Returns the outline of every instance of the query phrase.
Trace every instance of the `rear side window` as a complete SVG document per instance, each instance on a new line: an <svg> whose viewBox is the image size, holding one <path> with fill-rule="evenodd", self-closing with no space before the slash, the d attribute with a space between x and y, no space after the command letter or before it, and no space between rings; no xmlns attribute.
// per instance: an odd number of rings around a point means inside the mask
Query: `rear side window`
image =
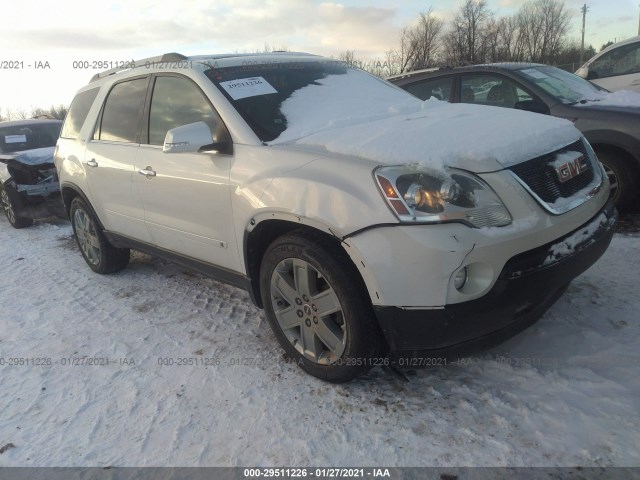
<svg viewBox="0 0 640 480"><path fill-rule="evenodd" d="M68 138L73 139L77 138L92 105L98 93L99 88L95 88L77 94L73 100L68 113L67 113L60 136L64 138Z"/></svg>
<svg viewBox="0 0 640 480"><path fill-rule="evenodd" d="M149 144L156 145L163 145L167 131L173 128L201 121L205 122L209 127L213 135L212 141L219 141L226 130L218 116L200 89L191 81L183 77L161 76L156 79L153 94L150 110L149 127Z"/></svg>
<svg viewBox="0 0 640 480"><path fill-rule="evenodd" d="M139 78L133 80L122 82L115 85L110 92L104 105L102 118L97 138L103 140L122 142L138 143L138 136L140 131L141 119L148 82L148 78Z"/></svg>
<svg viewBox="0 0 640 480"><path fill-rule="evenodd" d="M453 81L453 77L442 77L434 79L430 79L410 84L402 87L407 91L422 100L426 100L432 97L434 97L439 100L449 101L451 93Z"/></svg>

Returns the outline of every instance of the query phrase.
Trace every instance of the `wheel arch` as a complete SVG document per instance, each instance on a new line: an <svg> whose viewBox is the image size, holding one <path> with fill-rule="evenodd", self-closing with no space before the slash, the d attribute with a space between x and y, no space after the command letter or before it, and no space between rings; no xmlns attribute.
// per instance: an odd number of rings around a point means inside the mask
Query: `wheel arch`
<svg viewBox="0 0 640 480"><path fill-rule="evenodd" d="M609 143L602 141L591 142L591 145L597 155L599 151L605 151L613 153L617 155L626 157L629 161L631 166L637 171L635 172L640 172L640 159L633 155L629 149L619 145L613 143Z"/></svg>
<svg viewBox="0 0 640 480"><path fill-rule="evenodd" d="M250 293L252 300L259 308L263 308L260 287L260 266L267 249L275 239L289 233L295 232L313 236L314 240L319 241L343 252L345 257L349 259L351 269L356 275L355 281L361 282L363 292L367 293L367 286L351 257L342 244L342 239L333 232L330 227L296 215L284 215L273 213L259 221L255 217L251 221L251 226L244 231L243 248L245 267L248 276L251 280L251 289Z"/></svg>
<svg viewBox="0 0 640 480"><path fill-rule="evenodd" d="M633 168L640 172L640 142L634 137L623 132L607 130L593 130L591 131L583 132L585 137L588 141L596 153L600 150L607 150L625 156L629 161Z"/></svg>
<svg viewBox="0 0 640 480"><path fill-rule="evenodd" d="M70 218L70 210L72 201L77 197L80 197L85 203L98 222L100 227L104 230L104 226L88 198L78 186L69 182L65 182L61 184L61 193L64 207L67 217Z"/></svg>

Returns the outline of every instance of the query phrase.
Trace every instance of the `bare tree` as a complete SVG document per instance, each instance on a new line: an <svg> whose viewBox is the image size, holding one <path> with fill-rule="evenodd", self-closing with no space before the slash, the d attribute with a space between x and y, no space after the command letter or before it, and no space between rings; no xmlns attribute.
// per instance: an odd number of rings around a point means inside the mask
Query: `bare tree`
<svg viewBox="0 0 640 480"><path fill-rule="evenodd" d="M563 41L569 29L570 15L562 1L558 0L532 0L522 6L518 14L518 23L522 42L526 59L534 62L551 63L556 59L563 47Z"/></svg>
<svg viewBox="0 0 640 480"><path fill-rule="evenodd" d="M402 30L398 47L388 50L381 59L365 60L358 58L354 50L345 50L338 55L339 60L382 77L399 74L413 70L446 64L451 65L461 65L484 62L531 61L554 64L573 62L573 45L566 41L571 17L565 6L565 0L528 0L515 15L497 18L488 7L487 0L464 0L448 31L444 32L444 22L435 15L432 7L418 16L416 20ZM265 44L265 51L270 47Z"/></svg>
<svg viewBox="0 0 640 480"><path fill-rule="evenodd" d="M465 0L452 22L451 28L446 37L446 52L445 56L447 63L456 64L466 64L483 62L487 56L491 23L494 16L493 12L488 8L486 0Z"/></svg>
<svg viewBox="0 0 640 480"><path fill-rule="evenodd" d="M30 118L30 116L24 109L20 108L16 109L10 110L8 112L8 118L11 120L22 120Z"/></svg>
<svg viewBox="0 0 640 480"><path fill-rule="evenodd" d="M393 49L386 52L384 58L364 61L356 57L355 51L347 50L340 53L337 58L348 65L357 67L379 76L385 77L427 67L434 64L442 42L442 30L445 22L435 15L431 6L426 12L420 13L415 24L405 27L401 32L399 49Z"/></svg>
<svg viewBox="0 0 640 480"><path fill-rule="evenodd" d="M62 120L65 118L68 112L69 108L68 106L60 104L60 105L56 106L52 106L50 109L50 113L54 118Z"/></svg>
<svg viewBox="0 0 640 480"><path fill-rule="evenodd" d="M600 51L602 51L610 46L614 44L614 42L610 40L601 46Z"/></svg>
<svg viewBox="0 0 640 480"><path fill-rule="evenodd" d="M31 111L30 118L41 118L60 119L64 119L68 110L66 106L62 105L54 106L52 105L49 109L45 109L41 107L32 108Z"/></svg>
<svg viewBox="0 0 640 480"><path fill-rule="evenodd" d="M354 67L359 67L363 62L357 59L355 54L355 50L346 50L338 54L337 59L338 60L345 63L349 66Z"/></svg>
<svg viewBox="0 0 640 480"><path fill-rule="evenodd" d="M442 40L441 34L444 24L443 20L434 15L432 6L427 11L419 14L417 24L404 30L402 35L407 37L404 41L408 42L409 49L407 57L408 63L408 67L412 70L420 69L428 67L434 64L435 57L440 48Z"/></svg>
<svg viewBox="0 0 640 480"><path fill-rule="evenodd" d="M407 70L402 70L401 63L399 60L399 56L397 50L392 49L385 52L385 63L387 66L388 74L385 76L397 75L402 73Z"/></svg>

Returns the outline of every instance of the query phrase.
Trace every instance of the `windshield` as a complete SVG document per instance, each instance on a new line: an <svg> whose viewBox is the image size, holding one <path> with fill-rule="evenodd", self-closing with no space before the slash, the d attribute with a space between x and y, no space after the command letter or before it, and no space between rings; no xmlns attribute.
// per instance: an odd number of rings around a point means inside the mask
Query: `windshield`
<svg viewBox="0 0 640 480"><path fill-rule="evenodd" d="M358 119L386 116L404 109L403 105L418 110L422 102L404 91L384 81L358 70L349 68L343 62L328 60L314 60L208 69L205 73L234 106L262 142L298 138L328 127L337 126L346 122L352 123Z"/></svg>
<svg viewBox="0 0 640 480"><path fill-rule="evenodd" d="M602 99L607 91L596 86L588 81L581 78L573 74L554 67L544 66L536 66L518 70L519 74L535 84L560 101L565 104L571 104L583 101L592 101Z"/></svg>
<svg viewBox="0 0 640 480"><path fill-rule="evenodd" d="M36 123L23 123L4 126L0 125L0 153L11 153L28 150L55 146L61 129L62 122L49 122L43 123L40 122Z"/></svg>

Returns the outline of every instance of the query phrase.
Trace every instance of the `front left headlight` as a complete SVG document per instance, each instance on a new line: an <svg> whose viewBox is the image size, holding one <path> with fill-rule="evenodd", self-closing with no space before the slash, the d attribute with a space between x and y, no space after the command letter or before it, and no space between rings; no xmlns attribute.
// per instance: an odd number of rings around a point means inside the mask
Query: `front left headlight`
<svg viewBox="0 0 640 480"><path fill-rule="evenodd" d="M498 196L482 179L465 171L454 169L447 169L443 172L425 171L416 166L396 166L392 167L380 167L374 171L374 176L385 199L401 222L412 223L435 223L451 221L461 222L476 228L506 226L512 222L512 217Z"/></svg>

